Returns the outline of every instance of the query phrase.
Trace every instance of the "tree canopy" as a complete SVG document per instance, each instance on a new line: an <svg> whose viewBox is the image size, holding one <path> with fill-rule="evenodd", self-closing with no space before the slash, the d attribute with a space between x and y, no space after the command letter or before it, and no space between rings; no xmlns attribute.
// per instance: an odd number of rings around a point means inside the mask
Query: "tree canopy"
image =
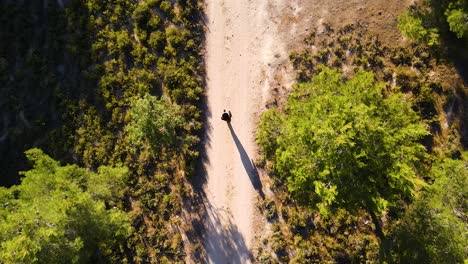
<svg viewBox="0 0 468 264"><path fill-rule="evenodd" d="M460 38L468 36L468 0L457 0L455 1L449 1L448 6L444 13L451 32L455 33L458 38Z"/></svg>
<svg viewBox="0 0 468 264"><path fill-rule="evenodd" d="M439 32L437 28L425 28L423 24L423 20L420 18L412 15L408 12L407 12L400 15L398 19L398 27L402 34L419 43L426 43L430 46L438 45L440 44L439 39Z"/></svg>
<svg viewBox="0 0 468 264"><path fill-rule="evenodd" d="M135 100L129 112L129 116L130 120L126 128L132 143L138 146L148 146L155 150L160 150L162 146L171 147L176 143L176 129L181 127L183 122L182 113L182 109L176 104L171 103L167 97L163 97L159 99L155 96L149 95L145 95L142 99Z"/></svg>
<svg viewBox="0 0 468 264"><path fill-rule="evenodd" d="M468 152L465 152L462 160L445 159L441 162L437 162L432 168L430 175L435 182L427 188L409 208L398 225L393 235L395 245L393 258L396 263L463 263L468 257L468 235L466 231L468 220Z"/></svg>
<svg viewBox="0 0 468 264"><path fill-rule="evenodd" d="M122 253L124 242L132 230L126 213L116 207L118 201L122 199L125 189L128 172L127 168L120 168L100 167L97 173L88 171L75 165L60 166L59 162L55 161L38 149L33 149L26 152L28 159L34 163L34 168L23 173L24 177L21 184L10 188L0 188L0 259L5 263L101 263L112 262L113 258Z"/></svg>
<svg viewBox="0 0 468 264"><path fill-rule="evenodd" d="M419 43L425 43L430 46L439 45L439 33L445 33L450 32L460 39L468 37L468 0L450 0L432 1L426 0L420 5L411 6L408 12L401 14L398 21L398 27L402 33L404 35Z"/></svg>
<svg viewBox="0 0 468 264"><path fill-rule="evenodd" d="M185 254L180 232L186 232L185 223L179 220L184 198L189 195L186 175L192 175L197 161L199 148L197 144L202 130L200 100L203 93L203 6L199 0L145 0L141 1L125 0L110 1L92 0L72 0L68 1L0 1L0 78L2 85L0 92L0 142L0 187L21 184L18 172L29 168L29 162L23 154L26 149L35 146L63 164L72 163L96 172L99 177L90 177L78 195L104 202L105 208L111 208L119 201L126 204L118 207L126 210L132 217L132 233L124 243L125 253L118 258L112 258L112 263L155 262L176 262L184 260ZM131 178L125 184L115 179L116 175L112 169L97 170L102 165L117 167L123 164L131 171L127 174L117 174ZM96 233L98 243L107 236ZM96 208L92 205L88 214L94 214ZM0 256L0 264L5 260ZM128 193L122 197L128 187Z"/></svg>
<svg viewBox="0 0 468 264"><path fill-rule="evenodd" d="M383 96L383 85L374 81L373 73L360 70L349 80L343 82L343 76L336 70L324 69L309 83L301 83L296 86L289 97L283 114L276 109L271 109L262 115L256 140L262 148L266 158L274 162L274 173L279 177L285 179L289 190L297 200L318 208L323 215L327 214L330 207L343 206L349 209L363 208L378 214L388 206L404 197L411 197L418 182L417 167L418 161L425 155L425 147L418 142L423 136L428 134L417 113L411 109L411 105L400 92Z"/></svg>

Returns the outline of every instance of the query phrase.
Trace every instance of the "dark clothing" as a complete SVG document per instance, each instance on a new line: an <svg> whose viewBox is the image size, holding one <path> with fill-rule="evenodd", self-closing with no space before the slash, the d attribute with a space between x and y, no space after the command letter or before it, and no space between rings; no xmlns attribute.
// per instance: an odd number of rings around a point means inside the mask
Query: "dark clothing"
<svg viewBox="0 0 468 264"><path fill-rule="evenodd" d="M221 117L221 119L225 121L230 122L231 120L232 115L230 111L228 112L230 113L228 113L224 111Z"/></svg>

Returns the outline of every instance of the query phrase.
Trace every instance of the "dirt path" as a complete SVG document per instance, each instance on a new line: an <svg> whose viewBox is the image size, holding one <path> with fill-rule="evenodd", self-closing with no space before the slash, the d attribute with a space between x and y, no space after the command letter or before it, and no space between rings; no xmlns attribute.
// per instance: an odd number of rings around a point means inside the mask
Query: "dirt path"
<svg viewBox="0 0 468 264"><path fill-rule="evenodd" d="M389 10L396 12L405 6L401 4L410 0L398 0L383 4L383 0L374 1L354 0L349 2L318 0L311 1L301 0L206 0L206 51L205 60L207 67L207 104L205 154L204 170L206 175L203 187L203 203L207 215L204 220L204 250L207 263L248 263L252 261L259 244L269 232L269 224L260 216L254 203L265 194L269 198L268 186L262 186L252 161L257 153L254 136L258 116L264 109L271 95L276 95L276 99L283 100L293 81L292 68L288 61L288 51L300 46L304 37L313 32L320 34L323 28L322 23L329 23L336 27L359 21L369 23L369 28L378 34L384 32L383 36L394 42L398 35L388 33L388 28L395 28L396 21L389 19L380 7L385 6ZM232 111L233 117L230 127L219 119L224 109Z"/></svg>
<svg viewBox="0 0 468 264"><path fill-rule="evenodd" d="M205 221L206 234L204 243L207 255L207 263L247 263L253 260L251 250L255 233L263 231L257 228L255 202L257 198L263 195L261 185L253 161L256 151L254 142L255 122L258 114L262 109L269 93L269 64L284 58L274 53L281 46L276 38L274 22L269 19L268 0L251 1L247 0L209 0L206 7L207 19L206 57L207 69L207 100L208 106L206 152L207 160L205 167L207 177L204 189L206 196L207 219ZM233 116L230 126L220 119L223 109L230 110ZM277 51L284 55L285 51Z"/></svg>

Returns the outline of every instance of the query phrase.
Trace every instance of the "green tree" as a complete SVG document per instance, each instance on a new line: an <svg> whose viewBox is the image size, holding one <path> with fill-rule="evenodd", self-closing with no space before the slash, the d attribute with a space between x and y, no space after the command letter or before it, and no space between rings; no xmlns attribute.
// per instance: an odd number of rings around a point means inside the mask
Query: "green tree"
<svg viewBox="0 0 468 264"><path fill-rule="evenodd" d="M402 34L419 43L425 43L430 46L434 46L439 45L439 34L437 28L428 28L424 27L422 19L418 17L414 16L407 12L400 15L398 19L398 28Z"/></svg>
<svg viewBox="0 0 468 264"><path fill-rule="evenodd" d="M458 38L462 38L468 35L468 1L459 0L455 2L450 3L448 7L445 12L445 16L447 17L447 21L449 25L450 30L456 34Z"/></svg>
<svg viewBox="0 0 468 264"><path fill-rule="evenodd" d="M163 147L174 147L177 141L176 135L176 131L182 124L183 118L181 108L176 104L171 103L168 98L164 96L160 99L156 97L147 94L142 98L135 101L129 111L129 122L126 128L130 139L133 144L138 147L144 147L148 146L155 152L162 150Z"/></svg>
<svg viewBox="0 0 468 264"><path fill-rule="evenodd" d="M450 32L454 33L459 39L465 38L468 34L468 0L443 0L433 1L427 0L418 5L411 6L408 12L401 14L398 20L398 27L402 34L420 43L425 43L431 46L440 45L440 35Z"/></svg>
<svg viewBox="0 0 468 264"><path fill-rule="evenodd" d="M125 182L129 170L123 168L115 168L101 167L98 173L94 173L74 165L60 166L58 162L50 158L38 149L33 149L26 152L27 156L34 164L33 169L23 172L24 176L21 184L8 189L0 187L0 258L2 263L81 263L112 262L113 258L119 254L119 247L125 244L125 240L131 231L129 220L125 213L115 207L110 209L105 204L114 199L122 199Z"/></svg>
<svg viewBox="0 0 468 264"><path fill-rule="evenodd" d="M428 134L418 115L413 111L409 102L399 93L383 97L382 92L383 84L374 82L374 74L360 70L351 80L343 81L339 72L325 68L309 83L301 83L296 86L288 100L283 114L273 108L262 115L257 136L257 141L265 153L274 163L275 174L286 181L289 190L297 200L316 207L326 216L331 206L343 206L349 209L365 208L372 214L379 214L388 206L404 197L411 197L418 182L416 168L426 149L418 142L423 136Z"/></svg>
<svg viewBox="0 0 468 264"><path fill-rule="evenodd" d="M151 32L148 42L149 46L155 50L160 52L163 50L166 43L166 40L165 35L163 32L159 31L155 31Z"/></svg>
<svg viewBox="0 0 468 264"><path fill-rule="evenodd" d="M468 259L468 235L466 231L468 227L468 152L465 152L462 160L447 159L434 165L431 171L431 176L436 182L427 188L410 207L399 223L393 235L394 244L393 259L396 263L462 263Z"/></svg>
<svg viewBox="0 0 468 264"><path fill-rule="evenodd" d="M136 23L139 28L141 28L146 29L148 23L151 18L152 15L147 3L145 2L140 2L133 11L132 18Z"/></svg>

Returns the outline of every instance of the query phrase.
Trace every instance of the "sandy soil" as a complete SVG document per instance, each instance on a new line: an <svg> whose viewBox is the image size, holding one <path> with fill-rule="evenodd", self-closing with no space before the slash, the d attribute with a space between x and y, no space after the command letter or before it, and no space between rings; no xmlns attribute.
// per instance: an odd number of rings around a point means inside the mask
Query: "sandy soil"
<svg viewBox="0 0 468 264"><path fill-rule="evenodd" d="M263 109L268 97L272 73L272 64L278 65L287 60L286 52L276 31L276 26L269 16L269 1L265 0L250 1L246 0L208 0L206 8L207 22L206 51L207 79L207 129L205 170L207 175L204 189L206 196L205 205L207 216L205 220L205 245L207 256L206 261L212 263L250 263L253 257L251 249L256 232L262 232L256 219L260 218L254 206L257 198L263 196L262 188L254 162L256 151L254 132L258 115ZM223 109L233 112L232 121L229 125L220 119Z"/></svg>

